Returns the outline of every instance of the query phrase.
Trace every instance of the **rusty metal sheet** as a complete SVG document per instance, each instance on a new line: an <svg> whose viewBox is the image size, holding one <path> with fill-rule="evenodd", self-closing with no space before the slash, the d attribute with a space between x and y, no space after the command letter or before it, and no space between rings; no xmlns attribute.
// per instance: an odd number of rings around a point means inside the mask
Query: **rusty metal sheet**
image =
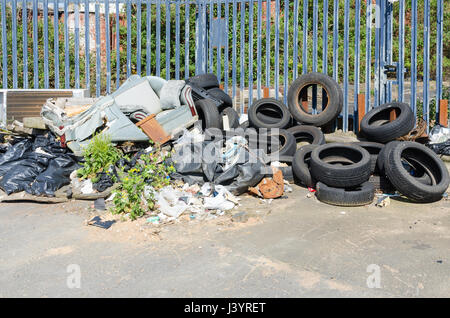
<svg viewBox="0 0 450 318"><path fill-rule="evenodd" d="M282 171L276 168L272 168L274 173L272 178L265 178L254 188L249 188L250 192L265 199L273 199L278 198L282 196L284 192L284 183Z"/></svg>
<svg viewBox="0 0 450 318"><path fill-rule="evenodd" d="M156 119L154 113L146 118L138 122L136 125L141 128L144 132L150 139L156 143L163 144L170 140L171 136L167 135L167 134L161 125L160 125Z"/></svg>

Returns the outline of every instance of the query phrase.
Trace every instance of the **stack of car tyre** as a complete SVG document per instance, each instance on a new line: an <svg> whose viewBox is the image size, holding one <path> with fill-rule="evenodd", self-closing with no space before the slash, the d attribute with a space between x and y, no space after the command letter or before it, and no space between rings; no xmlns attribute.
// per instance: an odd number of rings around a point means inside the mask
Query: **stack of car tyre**
<svg viewBox="0 0 450 318"><path fill-rule="evenodd" d="M276 99L270 98L259 99L250 106L248 112L248 122L239 125L239 117L231 106L231 98L219 88L217 77L213 74L206 74L191 78L186 82L195 87L201 87L214 100L220 100L216 104L206 99L197 101L196 106L201 119L206 120L206 128L223 128L221 118L226 115L232 122L230 128L238 127L254 131L255 135L267 134L268 144L271 137L277 137L281 144L277 148L266 145L269 161L275 159L286 165L283 172L287 179L294 179L305 186L316 189L317 198L322 202L342 206L356 206L370 204L373 200L375 191L386 193L398 192L415 202L431 202L441 199L449 184L449 174L444 164L435 153L423 145L416 142L402 141L396 140L410 133L416 123L414 115L408 104L395 102L376 107L365 115L360 125L360 142L325 144L325 139L321 129L335 122L343 107L343 93L339 85L329 76L318 73L310 73L301 76L290 86L287 99L288 106ZM323 93L322 102L324 106L321 112L308 112L302 101L306 88L320 84Z"/></svg>
<svg viewBox="0 0 450 318"><path fill-rule="evenodd" d="M374 195L374 187L372 183L368 182L371 175L372 158L369 152L359 145L348 143L333 143L320 146L312 150L310 160L310 174L316 189L316 196L321 201L330 204L342 206L356 206L369 204L373 201Z"/></svg>
<svg viewBox="0 0 450 318"><path fill-rule="evenodd" d="M366 114L361 123L360 141L353 143L313 144L301 147L296 153L292 161L294 175L305 186L315 188L317 197L320 201L330 204L341 206L356 206L370 204L373 200L375 191L386 193L393 193L398 192L412 201L425 203L440 200L449 186L449 175L445 165L435 153L420 143L409 141L399 141L400 137L410 134L416 123L414 115L408 104L395 102L379 106ZM292 104L289 104L293 115Z"/></svg>
<svg viewBox="0 0 450 318"><path fill-rule="evenodd" d="M248 109L249 125L256 128L273 128L286 129L297 125L308 126L323 127L333 123L342 111L343 101L343 94L341 89L337 83L330 77L324 74L318 73L309 73L301 76L290 85L287 98L288 105L274 98L263 98L256 101ZM321 85L324 95L323 102L324 106L321 112L311 113L306 109L301 100L307 89L314 85Z"/></svg>
<svg viewBox="0 0 450 318"><path fill-rule="evenodd" d="M315 188L317 197L320 201L330 204L341 206L356 206L370 204L373 200L375 191L386 193L398 192L412 201L424 203L440 200L449 186L449 175L445 165L434 152L422 144L415 142L397 140L403 136L408 135L415 126L415 117L408 104L395 102L379 106L366 114L361 123L360 142L350 143L335 143L318 146L312 145L301 147L295 155L293 162L294 175L306 186Z"/></svg>
<svg viewBox="0 0 450 318"><path fill-rule="evenodd" d="M299 145L302 150L301 155L308 157L310 149L315 146L325 144L325 139L321 128L334 122L339 115L342 109L343 99L342 91L337 83L327 75L319 73L310 73L301 76L290 85L288 96L288 106L281 101L273 98L263 98L258 100L251 105L248 110L249 126L260 131L264 129L272 130L272 134L277 134L274 129L278 129L279 138L281 142L281 151L269 154L273 157L282 157L281 162L288 165L285 169L284 173L298 180L297 174L301 174L302 168L299 168L295 161L295 155ZM309 113L303 106L300 100L302 94L310 85L321 85L325 92L327 93L326 106L320 113L314 114Z"/></svg>

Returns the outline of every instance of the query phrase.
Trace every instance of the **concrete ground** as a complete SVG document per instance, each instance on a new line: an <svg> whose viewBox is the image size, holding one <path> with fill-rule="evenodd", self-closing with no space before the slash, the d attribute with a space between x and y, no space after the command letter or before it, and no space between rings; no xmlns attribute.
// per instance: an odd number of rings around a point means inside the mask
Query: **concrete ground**
<svg viewBox="0 0 450 318"><path fill-rule="evenodd" d="M191 220L187 217L174 224L157 226L146 223L144 218L136 222L118 221L108 230L86 225L84 221L96 213L91 208L92 202L79 201L53 205L21 202L0 204L0 297L7 297L217 297L419 297L448 297L450 293L450 202L445 200L432 204L415 204L393 199L388 207L380 208L374 205L356 208L345 208L326 205L309 196L306 189L295 186L288 198L276 200L269 204L248 196L243 197L240 206L232 212L247 211L241 218L222 216L212 220Z"/></svg>

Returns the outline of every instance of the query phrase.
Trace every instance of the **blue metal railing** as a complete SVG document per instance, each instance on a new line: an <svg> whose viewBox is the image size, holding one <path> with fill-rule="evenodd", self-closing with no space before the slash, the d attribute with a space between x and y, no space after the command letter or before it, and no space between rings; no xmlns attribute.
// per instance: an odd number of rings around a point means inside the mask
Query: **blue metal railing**
<svg viewBox="0 0 450 318"><path fill-rule="evenodd" d="M97 96L109 93L131 74L154 75L177 79L208 71L216 74L242 111L256 99L263 97L263 88L270 88L274 97L283 99L286 103L289 84L301 74L312 71L321 71L337 79L343 88L345 104L340 124L344 130L355 128L358 108L358 94L365 93L365 111L392 100L395 92L399 101L408 101L416 114L418 97L423 101L423 116L427 123L436 118L430 118L430 99L436 98L438 114L441 110L438 102L443 96L443 38L445 6L443 0L436 1L436 16L431 16L430 0L402 0L393 3L387 0L376 0L374 5L368 0L168 0L0 0L1 36L1 88L90 88ZM395 80L386 78L385 65L397 65L397 76ZM431 73L432 66L430 52L436 52L436 74ZM418 53L418 36L423 35L424 46ZM417 54L423 54L423 68L419 70ZM436 79L436 93L430 91L432 78ZM410 83L410 98L406 100L406 82ZM429 40L436 36L436 45L432 47ZM405 77L405 64L410 64L410 70ZM423 79L423 90L418 89L419 79ZM317 95L317 89L313 87L313 96ZM407 32L407 22L412 32ZM313 102L313 111L317 111L316 106ZM404 46L410 41L410 48ZM409 63L404 59L410 56ZM394 51L394 42L398 48Z"/></svg>

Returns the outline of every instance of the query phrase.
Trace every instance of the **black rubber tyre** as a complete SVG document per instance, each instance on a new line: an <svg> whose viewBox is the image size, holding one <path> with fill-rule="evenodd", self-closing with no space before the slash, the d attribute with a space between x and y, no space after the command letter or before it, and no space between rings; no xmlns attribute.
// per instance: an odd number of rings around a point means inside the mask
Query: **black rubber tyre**
<svg viewBox="0 0 450 318"><path fill-rule="evenodd" d="M253 103L250 107L248 112L249 121L252 127L259 128L278 128L283 129L288 127L291 123L291 115L288 108L281 102L275 99L271 98L263 98ZM269 120L261 120L257 114L261 112L264 115L269 116L263 113L267 111L278 115L278 117L272 117L274 118L273 122L269 122Z"/></svg>
<svg viewBox="0 0 450 318"><path fill-rule="evenodd" d="M220 86L216 75L211 73L207 74L203 74L188 78L186 81L187 84L193 85L201 88L208 89L218 87Z"/></svg>
<svg viewBox="0 0 450 318"><path fill-rule="evenodd" d="M371 172L373 175L373 173L378 171L377 165L378 157L379 154L385 146L384 144L373 142L356 142L358 143L353 143L361 147L368 151L371 157Z"/></svg>
<svg viewBox="0 0 450 318"><path fill-rule="evenodd" d="M407 134L415 127L416 121L414 114L408 104L396 102L385 104L373 109L364 116L360 125L362 134L369 140L384 143L394 140ZM395 111L396 115L396 119L390 122L390 117L391 111Z"/></svg>
<svg viewBox="0 0 450 318"><path fill-rule="evenodd" d="M230 107L234 107L233 106L232 98L220 88L214 87L215 88L208 89L207 92L210 96L223 102L224 104L225 105L221 108ZM223 109L219 110L221 111Z"/></svg>
<svg viewBox="0 0 450 318"><path fill-rule="evenodd" d="M279 110L275 108L274 109L268 108L264 108L264 107L257 112L257 117L262 121L269 124L275 124L279 122L280 121L280 117Z"/></svg>
<svg viewBox="0 0 450 318"><path fill-rule="evenodd" d="M320 145L325 144L325 138L323 132L318 128L313 126L299 125L301 126L297 126L289 128L288 131L292 133L296 139L296 143L303 142L308 142L309 144L313 144Z"/></svg>
<svg viewBox="0 0 450 318"><path fill-rule="evenodd" d="M288 164L288 165L292 165L293 161L293 156L279 156L281 157L277 158L277 161Z"/></svg>
<svg viewBox="0 0 450 318"><path fill-rule="evenodd" d="M202 120L202 126L203 130L210 128L217 128L222 129L222 124L220 119L221 119L219 112L215 104L209 100L205 99L195 102L196 109L198 113L199 119Z"/></svg>
<svg viewBox="0 0 450 318"><path fill-rule="evenodd" d="M296 151L293 161L292 166L293 172L296 178L303 184L308 187L315 188L316 184L315 180L312 177L310 171L310 162L311 154L314 149L318 147L318 145L305 145Z"/></svg>
<svg viewBox="0 0 450 318"><path fill-rule="evenodd" d="M378 175L371 175L368 182L369 182L374 185L375 191L380 191L384 193L388 193L390 194L395 193L395 189L394 187L386 176Z"/></svg>
<svg viewBox="0 0 450 318"><path fill-rule="evenodd" d="M239 127L239 116L237 112L232 108L231 107L227 107L220 113L222 121L223 124L223 116L228 116L229 124L230 128L235 128Z"/></svg>
<svg viewBox="0 0 450 318"><path fill-rule="evenodd" d="M288 166L284 167L278 167L282 172L284 180L289 181L287 182L293 183L295 182L293 173L292 166Z"/></svg>
<svg viewBox="0 0 450 318"><path fill-rule="evenodd" d="M332 187L344 188L348 188L360 185L368 180L371 174L370 163L370 155L366 150L359 146L353 144L337 143L321 145L312 151L311 158L311 174L313 178Z"/></svg>
<svg viewBox="0 0 450 318"><path fill-rule="evenodd" d="M385 166L386 175L397 190L412 201L425 203L434 202L440 200L447 189L450 182L449 175L446 166L434 152L425 146L415 142L401 142L394 145L388 156ZM432 180L432 185L428 185L421 182L411 175L409 171L404 168L403 159L420 163Z"/></svg>
<svg viewBox="0 0 450 318"><path fill-rule="evenodd" d="M431 177L428 175L426 170L421 163L417 162L413 160L409 160L412 162L404 162L404 166L410 165L411 169L410 174L418 181L425 184L431 185L432 183ZM388 160L387 157L389 153L396 144L400 143L400 141L392 141L385 145L385 146L380 152L377 161L377 169L379 174L385 178L386 174L384 167L385 162Z"/></svg>
<svg viewBox="0 0 450 318"><path fill-rule="evenodd" d="M278 118L276 118L277 113L274 114L274 117L267 115L266 115L262 113L257 113L257 115L258 119L267 124L276 124L281 120Z"/></svg>
<svg viewBox="0 0 450 318"><path fill-rule="evenodd" d="M314 72L303 75L293 82L288 91L288 103L291 114L297 121L303 123L321 127L325 126L335 120L339 115L342 110L343 104L343 94L341 89L337 83L330 77L324 74ZM307 87L314 84L321 85L325 90L327 94L328 103L325 109L321 113L314 115L309 113L303 108L299 102L300 94L303 88Z"/></svg>
<svg viewBox="0 0 450 318"><path fill-rule="evenodd" d="M404 168L408 170L411 175L418 181L424 184L431 185L433 185L433 181L437 181L434 179L432 174L428 168L423 164L419 161L413 159L415 158L407 158L409 159L404 159L403 164Z"/></svg>
<svg viewBox="0 0 450 318"><path fill-rule="evenodd" d="M387 143L384 148L383 147L378 156L377 163L378 174L385 176L385 171L384 166L387 159L387 156L390 151L395 144L399 143L399 141L392 141L388 143Z"/></svg>
<svg viewBox="0 0 450 318"><path fill-rule="evenodd" d="M325 184L318 181L316 189L316 195L319 201L329 204L339 206L344 206L348 207L355 206L361 206L368 205L372 203L374 198L374 187L372 183L366 182L359 186L352 188L336 188L330 187Z"/></svg>
<svg viewBox="0 0 450 318"><path fill-rule="evenodd" d="M272 161L279 160L279 158L286 156L290 157L294 156L296 150L296 146L295 137L290 133L286 130L282 129L276 130L270 130L263 134L259 134L259 147L265 151L266 151L267 157L271 159ZM271 140L274 136L279 138L279 147L276 149L272 149Z"/></svg>

